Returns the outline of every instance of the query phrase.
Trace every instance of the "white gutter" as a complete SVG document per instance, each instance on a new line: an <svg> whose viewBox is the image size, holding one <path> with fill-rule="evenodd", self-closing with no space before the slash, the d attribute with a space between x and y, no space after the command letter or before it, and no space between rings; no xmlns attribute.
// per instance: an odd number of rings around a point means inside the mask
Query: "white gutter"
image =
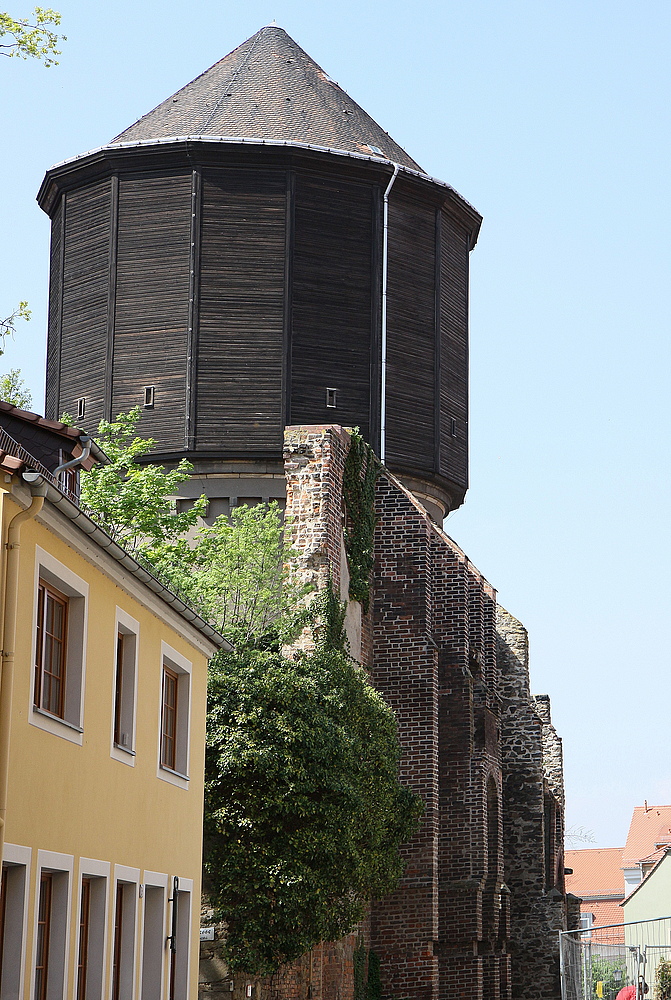
<svg viewBox="0 0 671 1000"><path fill-rule="evenodd" d="M388 215L389 195L398 175L400 168L400 164L394 164L394 171L385 191L383 199L383 242L382 265L382 293L381 316L381 389L380 412L380 460L384 465L386 453L386 378L387 356L387 294L388 272Z"/></svg>

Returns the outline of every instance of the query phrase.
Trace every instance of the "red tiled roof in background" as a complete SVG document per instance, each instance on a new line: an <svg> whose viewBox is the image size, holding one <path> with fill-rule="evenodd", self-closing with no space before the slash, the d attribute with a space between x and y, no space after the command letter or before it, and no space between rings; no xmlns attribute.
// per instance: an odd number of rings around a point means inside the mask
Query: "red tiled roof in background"
<svg viewBox="0 0 671 1000"><path fill-rule="evenodd" d="M581 898L589 896L616 895L624 896L624 880L622 870L622 848L587 848L589 849L569 850L565 851L565 866L573 870L574 874L566 876L566 890Z"/></svg>
<svg viewBox="0 0 671 1000"><path fill-rule="evenodd" d="M626 844L622 852L621 867L637 867L641 861L657 854L657 848L671 844L671 805L657 806L646 806L635 807L632 817Z"/></svg>
<svg viewBox="0 0 671 1000"><path fill-rule="evenodd" d="M620 900L608 900L606 901L592 901L584 902L581 906L581 912L591 912L594 916L593 926L600 927L622 924L625 919Z"/></svg>

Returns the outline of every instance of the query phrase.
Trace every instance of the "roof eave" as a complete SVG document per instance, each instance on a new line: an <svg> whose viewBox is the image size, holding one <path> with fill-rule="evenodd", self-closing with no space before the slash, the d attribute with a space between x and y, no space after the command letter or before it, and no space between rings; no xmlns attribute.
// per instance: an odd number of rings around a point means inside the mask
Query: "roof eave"
<svg viewBox="0 0 671 1000"><path fill-rule="evenodd" d="M390 175L397 166L400 174L429 185L442 191L468 226L470 238L469 249L473 249L477 241L483 217L464 197L450 185L421 171L397 163L383 156L371 155L290 140L261 139L245 137L224 137L201 135L184 135L120 143L111 143L98 147L55 164L46 172L37 195L38 204L48 214L53 203L58 178L87 161L93 162L107 158L110 154L166 146L189 148L190 144L220 145L220 144L292 149L300 150L345 158L388 168Z"/></svg>

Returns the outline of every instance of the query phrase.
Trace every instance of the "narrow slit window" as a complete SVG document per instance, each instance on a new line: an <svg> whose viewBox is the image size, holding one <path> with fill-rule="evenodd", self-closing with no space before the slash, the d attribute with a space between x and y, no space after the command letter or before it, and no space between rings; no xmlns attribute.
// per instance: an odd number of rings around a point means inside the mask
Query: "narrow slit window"
<svg viewBox="0 0 671 1000"><path fill-rule="evenodd" d="M132 632L123 624L119 623L117 633L115 672L115 684L113 742L115 746L131 753L134 751L136 669L137 647L137 635Z"/></svg>
<svg viewBox="0 0 671 1000"><path fill-rule="evenodd" d="M82 879L81 888L80 914L79 923L79 941L77 975L77 987L76 1000L86 1000L89 944L91 885L91 879L86 877Z"/></svg>
<svg viewBox="0 0 671 1000"><path fill-rule="evenodd" d="M37 634L34 691L34 702L35 706L59 718L64 718L66 671L66 647L68 598L40 580L38 595Z"/></svg>
<svg viewBox="0 0 671 1000"><path fill-rule="evenodd" d="M143 404L144 408L149 409L154 408L155 402L155 385L144 386L144 400Z"/></svg>
<svg viewBox="0 0 671 1000"><path fill-rule="evenodd" d="M162 722L161 743L161 762L162 766L176 771L177 719L178 675L164 665L163 672Z"/></svg>
<svg viewBox="0 0 671 1000"><path fill-rule="evenodd" d="M39 896L35 967L35 1000L47 1000L47 990L50 944L52 905L52 874L43 872L41 876Z"/></svg>
<svg viewBox="0 0 671 1000"><path fill-rule="evenodd" d="M84 418L86 410L86 399L83 397L79 397L76 402L77 414L77 419L80 420Z"/></svg>
<svg viewBox="0 0 671 1000"><path fill-rule="evenodd" d="M457 437L457 420L454 418L450 418L450 432L452 437Z"/></svg>
<svg viewBox="0 0 671 1000"><path fill-rule="evenodd" d="M326 387L326 408L337 408L337 394L338 390L336 388Z"/></svg>

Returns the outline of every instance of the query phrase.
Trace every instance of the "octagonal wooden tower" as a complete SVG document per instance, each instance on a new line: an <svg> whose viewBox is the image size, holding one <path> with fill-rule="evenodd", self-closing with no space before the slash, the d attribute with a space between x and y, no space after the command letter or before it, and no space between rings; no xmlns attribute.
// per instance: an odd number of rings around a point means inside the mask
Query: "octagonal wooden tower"
<svg viewBox="0 0 671 1000"><path fill-rule="evenodd" d="M155 458L168 463L186 455L195 465L194 490L218 498L280 496L284 425L335 423L358 426L392 471L400 475L437 517L461 504L467 487L468 259L482 219L454 189L428 176L280 27L266 27L104 147L57 165L47 172L37 199L52 221L46 413L52 419L67 410L85 427L137 404L146 408L141 431L157 440ZM383 226L388 197L388 230Z"/></svg>

